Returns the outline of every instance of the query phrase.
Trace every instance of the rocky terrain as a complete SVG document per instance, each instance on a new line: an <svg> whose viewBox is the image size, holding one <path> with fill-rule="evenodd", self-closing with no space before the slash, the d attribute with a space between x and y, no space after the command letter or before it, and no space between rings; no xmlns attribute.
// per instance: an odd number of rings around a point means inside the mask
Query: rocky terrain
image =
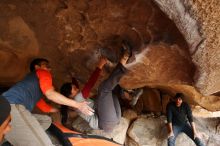
<svg viewBox="0 0 220 146"><path fill-rule="evenodd" d="M29 72L29 62L36 57L44 57L49 59L51 64L54 77L54 85L58 90L64 81L70 81L71 77L75 76L82 86L85 83L96 65L98 59L102 54L111 60L105 68L97 84L93 91L95 93L98 85L109 73L118 60L122 41L127 39L133 48L133 62L127 65L129 72L120 82L121 86L128 89L139 88L144 88L144 93L134 109L138 116L134 122L127 124L128 130L126 130L127 136L126 145L132 146L135 145L163 145L164 135L158 134L157 128L153 128L151 134L148 132L142 133L131 129L138 129L139 125L149 131L148 124L154 121L155 127L164 126L163 117L155 118L148 116L143 118L139 116L147 112L152 112L157 115L159 113L165 113L165 107L168 102L176 92L183 92L186 96L186 101L190 103L194 110L197 118L204 118L200 127L204 139L209 146L219 144L219 128L218 130L220 103L220 48L220 23L219 19L220 11L220 1L216 0L207 0L207 1L195 0L96 0L0 0L0 70L0 91L4 90L23 78L26 73ZM136 138L139 134L144 136L140 139ZM185 139L176 141L180 143Z"/></svg>

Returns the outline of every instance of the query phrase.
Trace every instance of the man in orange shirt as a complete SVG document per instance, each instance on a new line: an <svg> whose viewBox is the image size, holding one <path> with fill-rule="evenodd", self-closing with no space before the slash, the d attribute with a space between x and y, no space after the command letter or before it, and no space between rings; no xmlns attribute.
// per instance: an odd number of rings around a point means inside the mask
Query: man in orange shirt
<svg viewBox="0 0 220 146"><path fill-rule="evenodd" d="M81 112L87 115L92 115L94 110L89 107L87 102L77 102L66 97L55 91L52 82L52 77L50 71L51 69L49 65L49 61L43 58L37 58L32 61L30 65L30 72L24 79L13 86L7 91L1 95L6 98L11 105L12 112L11 110L12 119L11 124L13 130L6 134L6 138L12 145L17 146L51 146L53 145L51 141L37 120L32 116L31 112L35 106L38 101L40 100L43 95L50 100L58 104L65 105L78 109Z"/></svg>

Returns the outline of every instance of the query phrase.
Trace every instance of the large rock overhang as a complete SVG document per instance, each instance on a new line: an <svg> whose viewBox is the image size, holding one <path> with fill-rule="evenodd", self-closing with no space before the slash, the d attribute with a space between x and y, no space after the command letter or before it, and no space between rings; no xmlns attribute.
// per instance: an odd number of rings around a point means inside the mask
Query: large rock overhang
<svg viewBox="0 0 220 146"><path fill-rule="evenodd" d="M116 48L120 47L117 41L109 41L110 38L114 40L119 36L129 36L136 46L135 50L137 55L136 62L128 66L131 71L120 83L127 88L134 88L148 86L159 88L165 88L171 92L183 92L197 104L212 111L219 110L218 96L208 96L220 91L220 78L220 73L218 60L220 55L217 47L209 48L207 44L210 44L209 37L205 34L207 26L208 20L203 23L199 22L197 15L202 15L193 11L192 5L199 6L196 0L194 4L189 0L168 0L164 1L160 0L148 1L121 1L117 2L111 1L72 1L66 2L57 0L53 1L40 2L34 1L25 1L18 3L12 0L0 2L1 11L0 18L5 23L1 23L0 46L0 60L3 60L0 66L6 72L1 72L0 81L0 85L11 85L22 78L28 70L28 64L33 57L38 56L48 57L51 62L56 79L54 83L59 87L63 81L68 81L70 75L75 75L81 83L85 83L96 62L99 51L104 45L116 44ZM145 38L148 45L141 48L141 43L138 33ZM135 75L131 73L136 69L140 71ZM187 86L187 91L179 88ZM34 16L33 17L32 13L40 14ZM155 6L155 2L160 8ZM162 23L154 23L160 21ZM170 38L173 34L174 38ZM108 71L104 76L109 73Z"/></svg>
<svg viewBox="0 0 220 146"><path fill-rule="evenodd" d="M196 66L196 72L194 76L194 81L195 81L194 85L197 89L200 92L204 95L211 95L220 91L220 82L219 75L220 77L219 68L220 66L218 62L220 58L219 43L220 43L219 34L220 31L218 27L220 22L215 19L219 16L219 9L220 3L216 1L212 2L206 1L206 2L187 0L181 1L183 0L153 0L169 18L174 21L176 25L187 41L192 58L193 61Z"/></svg>

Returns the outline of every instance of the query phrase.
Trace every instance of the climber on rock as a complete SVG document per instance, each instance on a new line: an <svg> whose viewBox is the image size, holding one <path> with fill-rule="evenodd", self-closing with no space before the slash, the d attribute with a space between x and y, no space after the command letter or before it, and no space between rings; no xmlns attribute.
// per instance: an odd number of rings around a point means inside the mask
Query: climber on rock
<svg viewBox="0 0 220 146"><path fill-rule="evenodd" d="M89 79L80 92L79 87L79 85L76 79L74 78L72 78L72 82L67 82L62 85L60 91L61 94L71 99L74 99L78 101L84 101L85 98L88 102L89 102L91 107L93 107L91 105L93 101L89 99L90 92L93 87L95 84L104 66L107 62L107 60L105 57L101 57L97 66L91 75ZM61 121L63 125L71 129L72 127L72 118L76 117L77 114L74 109L68 107L64 105L62 106L61 107ZM92 124L91 127L98 127L91 123L89 124Z"/></svg>
<svg viewBox="0 0 220 146"><path fill-rule="evenodd" d="M133 105L136 104L137 101L140 95L142 94L143 90L141 89L136 90L130 94L129 92L124 90L121 88L117 88L119 86L118 84L121 78L127 71L125 67L125 65L132 54L131 49L127 44L123 44L121 57L119 62L115 68L106 80L103 81L99 86L98 90L98 94L94 104L90 104L91 107L95 108L95 114L91 116L88 116L80 112L79 113L80 116L89 123L90 127L94 129L102 129L106 132L111 132L116 125L119 124L121 116L121 109L118 98L123 97L130 99L127 97L132 95L132 97L133 97L130 103ZM83 101L88 100L87 96L83 95L83 91L77 94L77 95L72 93L76 93L77 92L73 90L78 90L78 88L74 88L78 85L72 85L72 87L67 90L67 86L65 87L64 88L65 84L61 87L61 93L70 97L75 97L73 98L77 101ZM92 80L96 81L98 77L98 74L94 75L94 72L88 81ZM115 91L116 88L120 90Z"/></svg>

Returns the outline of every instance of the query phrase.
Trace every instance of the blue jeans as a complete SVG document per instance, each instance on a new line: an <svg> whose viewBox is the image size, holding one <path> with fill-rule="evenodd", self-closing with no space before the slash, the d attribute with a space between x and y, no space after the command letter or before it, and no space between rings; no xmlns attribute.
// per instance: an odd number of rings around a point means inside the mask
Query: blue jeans
<svg viewBox="0 0 220 146"><path fill-rule="evenodd" d="M168 146L175 146L176 137L182 132L183 132L194 141L197 146L204 146L204 144L197 136L194 140L193 130L192 132L192 128L187 122L187 124L180 126L174 125L172 126L173 130L173 132L174 136L169 137L168 140Z"/></svg>

